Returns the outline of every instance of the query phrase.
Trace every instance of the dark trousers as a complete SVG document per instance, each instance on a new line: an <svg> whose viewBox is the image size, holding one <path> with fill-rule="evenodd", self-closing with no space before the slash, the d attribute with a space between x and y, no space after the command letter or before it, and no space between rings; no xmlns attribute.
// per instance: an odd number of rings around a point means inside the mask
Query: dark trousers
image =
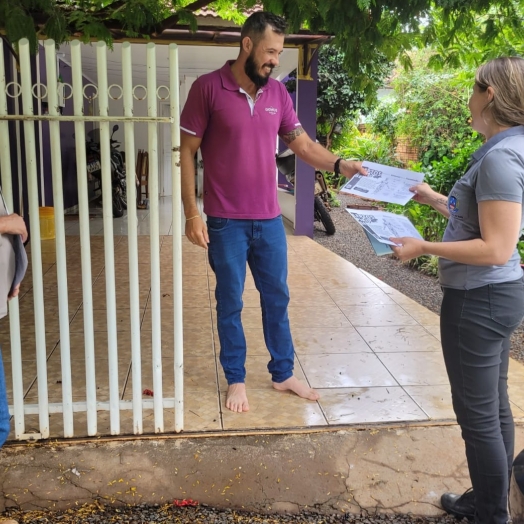
<svg viewBox="0 0 524 524"><path fill-rule="evenodd" d="M443 299L441 313L441 334L444 357L451 386L453 407L464 438L469 471L476 499L476 524L505 524L509 521L508 508L508 494L514 450L514 424L509 401L507 387L510 341L510 335L524 318L524 280L520 280L498 284L493 284L470 290L443 289Z"/></svg>

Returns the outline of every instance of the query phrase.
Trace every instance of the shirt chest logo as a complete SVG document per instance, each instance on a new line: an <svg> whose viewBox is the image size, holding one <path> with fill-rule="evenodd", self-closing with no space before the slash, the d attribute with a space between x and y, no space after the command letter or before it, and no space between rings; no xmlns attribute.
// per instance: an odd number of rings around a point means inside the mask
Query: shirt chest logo
<svg viewBox="0 0 524 524"><path fill-rule="evenodd" d="M266 107L265 110L267 112L271 115L276 115L278 113L278 109L271 106L270 107Z"/></svg>
<svg viewBox="0 0 524 524"><path fill-rule="evenodd" d="M449 197L448 204L448 208L451 213L456 214L459 210L459 203L458 199L454 196L453 195Z"/></svg>
<svg viewBox="0 0 524 524"><path fill-rule="evenodd" d="M451 195L448 200L448 209L452 217L459 220L463 220L464 218L462 211L463 211L462 207L460 204L459 200L456 196L452 195Z"/></svg>

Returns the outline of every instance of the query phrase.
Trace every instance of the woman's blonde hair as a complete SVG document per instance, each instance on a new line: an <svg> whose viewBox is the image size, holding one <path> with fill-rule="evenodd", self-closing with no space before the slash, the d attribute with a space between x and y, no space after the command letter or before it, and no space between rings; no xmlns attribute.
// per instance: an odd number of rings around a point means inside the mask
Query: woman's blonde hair
<svg viewBox="0 0 524 524"><path fill-rule="evenodd" d="M494 59L479 67L476 73L475 82L480 90L485 91L488 87L492 87L494 91L494 97L484 108L483 113L488 113L500 126L511 127L524 124L524 59L517 57L503 57Z"/></svg>

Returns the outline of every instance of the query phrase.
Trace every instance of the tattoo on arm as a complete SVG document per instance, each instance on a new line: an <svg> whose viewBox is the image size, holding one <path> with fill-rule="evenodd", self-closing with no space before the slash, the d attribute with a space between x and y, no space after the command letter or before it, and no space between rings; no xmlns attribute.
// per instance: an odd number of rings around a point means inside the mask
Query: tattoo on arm
<svg viewBox="0 0 524 524"><path fill-rule="evenodd" d="M297 128L281 136L282 139L286 145L288 145L305 132L303 128L301 127L297 127Z"/></svg>
<svg viewBox="0 0 524 524"><path fill-rule="evenodd" d="M432 200L435 204L443 206L446 208L447 208L448 199L447 198L442 196L437 196L439 197L432 198Z"/></svg>

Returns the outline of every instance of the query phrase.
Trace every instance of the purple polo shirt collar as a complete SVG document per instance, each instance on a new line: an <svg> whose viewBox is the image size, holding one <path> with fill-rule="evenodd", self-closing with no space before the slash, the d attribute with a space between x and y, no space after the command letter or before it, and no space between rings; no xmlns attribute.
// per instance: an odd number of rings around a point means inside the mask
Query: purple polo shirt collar
<svg viewBox="0 0 524 524"><path fill-rule="evenodd" d="M222 87L230 91L240 91L240 87L237 82L232 72L231 67L235 60L228 60L225 64L219 71L222 83ZM271 85L271 81L265 86L256 91L265 91L269 89Z"/></svg>

